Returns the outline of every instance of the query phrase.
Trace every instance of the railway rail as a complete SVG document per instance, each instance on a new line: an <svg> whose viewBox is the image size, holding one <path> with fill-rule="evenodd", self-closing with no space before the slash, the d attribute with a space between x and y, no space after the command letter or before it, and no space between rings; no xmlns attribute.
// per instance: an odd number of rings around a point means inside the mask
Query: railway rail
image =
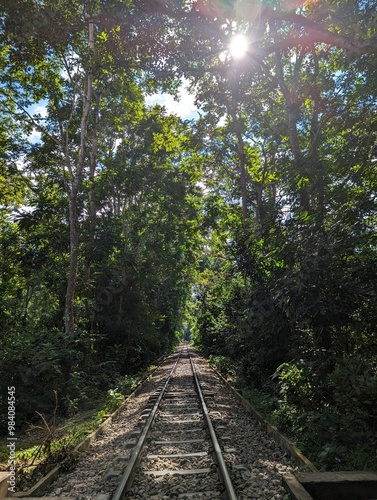
<svg viewBox="0 0 377 500"><path fill-rule="evenodd" d="M148 494L149 498L164 495L168 497L173 495L178 498L225 498L229 500L236 500L237 498L223 455L215 429L214 418L217 418L217 413L212 413L205 402L214 396L207 388L201 386L195 364L186 345L180 350L175 363L164 383L150 400L143 415L147 418L140 437L134 449L130 460L112 500L121 500ZM154 478L169 477L169 481L165 480L159 488Z"/></svg>
<svg viewBox="0 0 377 500"><path fill-rule="evenodd" d="M60 476L44 493L48 497L58 497L76 500L123 500L129 498L155 500L174 498L194 499L282 500L286 498L281 476L297 470L297 465L250 415L204 360L190 347L184 346L175 354L169 357L156 371L152 379L144 385L142 392L125 406L104 433L81 458L75 470Z"/></svg>

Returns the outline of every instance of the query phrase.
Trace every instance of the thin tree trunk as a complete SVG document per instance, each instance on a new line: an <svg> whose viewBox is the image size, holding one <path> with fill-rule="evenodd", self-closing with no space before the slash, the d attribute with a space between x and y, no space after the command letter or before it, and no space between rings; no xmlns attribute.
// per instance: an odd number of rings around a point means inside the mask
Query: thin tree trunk
<svg viewBox="0 0 377 500"><path fill-rule="evenodd" d="M65 332L68 334L72 332L74 328L74 300L77 277L78 256L79 234L79 223L77 209L77 193L71 191L69 198L70 235L70 259L66 293L65 304Z"/></svg>
<svg viewBox="0 0 377 500"><path fill-rule="evenodd" d="M70 260L66 293L65 306L65 332L69 335L73 330L75 325L74 314L74 301L77 278L79 243L79 232L80 227L78 213L78 195L85 163L86 159L87 137L87 131L92 101L92 97L93 77L90 69L87 75L83 97L83 108L80 126L80 151L78 160L75 169L68 167L70 171L71 188L69 192L70 239ZM89 18L89 47L92 51L94 47L94 32L93 19ZM68 148L68 140L65 147Z"/></svg>
<svg viewBox="0 0 377 500"><path fill-rule="evenodd" d="M324 166L318 150L318 145L321 133L321 129L319 116L321 105L321 100L318 86L314 85L313 88L313 94L312 98L314 103L311 124L311 128L310 132L311 136L311 142L309 150L309 156L312 160L316 174L317 209L317 221L320 227L323 227L323 223L325 215L325 185ZM314 83L319 75L319 64L317 54L313 45L313 56L315 64Z"/></svg>
<svg viewBox="0 0 377 500"><path fill-rule="evenodd" d="M235 80L232 98L232 103L230 113L233 122L233 126L237 141L237 149L239 165L240 181L240 189L242 209L242 220L245 227L248 217L248 206L247 185L246 156L241 124L237 114L238 90L238 82L235 77Z"/></svg>
<svg viewBox="0 0 377 500"><path fill-rule="evenodd" d="M255 183L254 186L256 194L256 215L257 227L261 227L261 226L263 219L263 184L261 183Z"/></svg>
<svg viewBox="0 0 377 500"><path fill-rule="evenodd" d="M295 67L294 80L291 91L286 84L284 78L284 74L282 66L281 53L277 52L275 58L279 85L286 102L286 106L288 125L288 130L292 152L297 171L303 179L306 176L303 168L303 160L297 130L297 125L299 109L299 103L296 96L297 92L296 91L297 79L302 61L302 56L298 57ZM310 211L310 200L307 186L302 184L299 188L300 203L300 207L306 211Z"/></svg>
<svg viewBox="0 0 377 500"><path fill-rule="evenodd" d="M99 109L100 103L100 96L97 95L94 113L94 120L92 136L92 149L90 166L89 175L89 190L88 194L89 200L89 213L90 235L90 241L89 243L91 249L94 244L94 240L96 225L96 215L95 192L95 172L97 164L98 138Z"/></svg>
<svg viewBox="0 0 377 500"><path fill-rule="evenodd" d="M242 128L237 112L237 106L239 99L239 87L238 74L235 70L233 77L233 86L231 98L231 102L227 101L225 102L227 109L227 111L232 120L234 132L236 136L237 144L238 165L240 177L240 189L242 212L242 218L245 229L248 218L248 201L247 186L248 176L246 168L246 159ZM226 89L220 79L217 82L219 87L225 96L227 92Z"/></svg>
<svg viewBox="0 0 377 500"><path fill-rule="evenodd" d="M89 234L87 244L87 253L88 257L85 264L84 281L90 289L92 270L93 254L95 242L96 220L95 182L95 174L97 163L98 141L99 105L100 107L100 97L98 94L95 101L93 126L91 137L92 142L91 145L91 153L88 178L88 207L89 229Z"/></svg>
<svg viewBox="0 0 377 500"><path fill-rule="evenodd" d="M239 161L240 183L240 187L242 210L242 215L243 223L246 224L248 217L248 207L247 184L247 174L245 162L245 154L244 143L241 130L237 121L237 117L234 117L234 127L237 139L237 144Z"/></svg>

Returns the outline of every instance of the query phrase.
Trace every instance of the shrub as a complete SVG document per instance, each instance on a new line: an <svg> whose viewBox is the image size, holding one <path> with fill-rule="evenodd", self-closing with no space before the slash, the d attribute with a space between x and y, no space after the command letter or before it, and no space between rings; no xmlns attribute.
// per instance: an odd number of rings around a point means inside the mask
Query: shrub
<svg viewBox="0 0 377 500"><path fill-rule="evenodd" d="M217 369L222 375L226 377L230 376L234 376L236 372L236 369L231 359L225 356L219 355L210 355L208 359L210 365L211 365Z"/></svg>

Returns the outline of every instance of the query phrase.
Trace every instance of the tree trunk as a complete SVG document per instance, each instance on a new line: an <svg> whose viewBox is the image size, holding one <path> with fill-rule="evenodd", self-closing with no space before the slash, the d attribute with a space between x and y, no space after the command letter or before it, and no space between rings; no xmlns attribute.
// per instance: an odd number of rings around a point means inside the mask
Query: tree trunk
<svg viewBox="0 0 377 500"><path fill-rule="evenodd" d="M256 196L256 215L257 227L261 227L261 226L263 219L264 214L263 207L263 187L262 183L255 183L254 188L255 188Z"/></svg>
<svg viewBox="0 0 377 500"><path fill-rule="evenodd" d="M235 69L233 76L231 101L226 101L227 111L232 120L234 132L236 137L237 143L238 166L240 177L240 190L242 214L242 218L245 229L248 218L248 203L247 186L248 176L246 168L246 157L242 130L242 126L238 117L237 106L239 99L239 74ZM219 87L225 96L227 94L226 89L220 79L218 81Z"/></svg>
<svg viewBox="0 0 377 500"><path fill-rule="evenodd" d="M90 161L88 179L88 207L89 229L88 241L86 242L87 248L87 260L85 264L84 281L88 290L90 290L90 285L92 273L92 267L94 247L95 243L96 221L95 181L95 174L97 163L98 141L98 128L99 118L100 96L96 96L94 111L93 112L94 118L92 126L93 127L91 137L92 140Z"/></svg>
<svg viewBox="0 0 377 500"><path fill-rule="evenodd" d="M297 124L300 104L296 96L296 89L297 81L294 81L292 85L292 89L289 89L284 80L284 74L282 66L281 53L277 52L275 58L279 85L286 102L286 106L289 137L296 169L302 179L305 178L305 173L303 167L303 162L297 129ZM310 211L310 201L307 185L302 185L298 188L300 200L300 207L306 211ZM301 56L296 60L295 71L295 77L298 77L299 70L302 62L302 58Z"/></svg>
<svg viewBox="0 0 377 500"><path fill-rule="evenodd" d="M320 154L318 150L318 144L320 140L321 133L321 129L319 116L321 105L321 99L318 85L314 85L312 98L314 103L311 124L311 130L310 128L311 141L309 151L309 157L313 162L313 169L316 173L317 212L317 222L322 229L325 215L325 186L324 165L320 157ZM319 75L319 62L314 45L313 47L313 56L315 64L314 83Z"/></svg>
<svg viewBox="0 0 377 500"><path fill-rule="evenodd" d="M245 226L248 218L248 207L247 184L247 177L246 164L245 159L246 159L244 143L242 132L242 128L239 120L237 114L236 105L237 107L237 97L233 93L233 100L231 112L232 122L233 120L233 126L237 141L237 150L239 162L240 184L240 188L242 211L242 217L243 223Z"/></svg>
<svg viewBox="0 0 377 500"><path fill-rule="evenodd" d="M241 202L242 206L242 215L243 223L246 224L248 217L248 207L247 184L247 175L245 161L244 142L242 137L242 133L237 129L236 131L238 150L239 161L240 181Z"/></svg>
<svg viewBox="0 0 377 500"><path fill-rule="evenodd" d="M91 250L94 245L94 240L96 224L96 215L95 192L95 171L97 164L98 138L99 109L100 103L100 96L97 95L94 113L94 120L92 136L92 147L90 167L89 174L89 190L88 194L89 202L89 214L90 236L90 240L89 244Z"/></svg>
<svg viewBox="0 0 377 500"><path fill-rule="evenodd" d="M79 225L77 209L77 193L70 192L69 197L69 207L70 229L70 260L69 267L65 303L65 332L68 334L72 332L74 328L74 300L77 277L78 254L79 236Z"/></svg>
<svg viewBox="0 0 377 500"><path fill-rule="evenodd" d="M92 102L93 75L89 69L86 79L83 97L83 108L80 126L80 151L75 170L70 166L68 151L65 152L68 163L67 167L70 175L69 205L70 229L70 259L65 304L65 330L66 334L70 334L73 330L75 325L74 316L74 301L77 277L79 241L78 195L85 163L86 159L87 139L87 132ZM89 47L92 51L94 47L94 32L93 19L89 18ZM68 140L65 146L68 149Z"/></svg>

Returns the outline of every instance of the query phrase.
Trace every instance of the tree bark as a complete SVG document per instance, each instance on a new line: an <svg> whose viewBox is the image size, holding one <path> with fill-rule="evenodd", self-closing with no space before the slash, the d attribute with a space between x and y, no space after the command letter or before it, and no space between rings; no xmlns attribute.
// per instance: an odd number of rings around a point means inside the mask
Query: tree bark
<svg viewBox="0 0 377 500"><path fill-rule="evenodd" d="M319 153L318 149L321 133L321 125L319 116L321 105L321 97L319 87L316 83L320 73L319 62L314 44L312 50L315 67L312 95L313 104L313 108L310 131L311 140L308 155L312 162L314 167L313 169L316 173L317 213L317 221L318 225L322 230L325 214L325 178L324 165Z"/></svg>
<svg viewBox="0 0 377 500"><path fill-rule="evenodd" d="M78 256L79 236L79 223L77 209L77 193L71 191L69 195L69 207L70 229L70 258L67 285L65 303L65 332L68 334L72 332L74 328L74 299L77 277Z"/></svg>
<svg viewBox="0 0 377 500"><path fill-rule="evenodd" d="M301 177L305 177L305 173L303 170L303 160L299 140L297 129L298 114L300 105L296 93L296 80L301 64L303 58L299 57L296 63L294 79L291 90L289 89L285 82L281 58L281 53L277 52L275 58L279 85L286 102L286 107L288 126L289 137L294 161L297 171ZM300 207L306 211L310 211L310 201L307 187L305 185L300 187L299 186Z"/></svg>
<svg viewBox="0 0 377 500"><path fill-rule="evenodd" d="M87 139L87 132L92 102L93 75L89 68L87 75L83 95L83 108L80 125L80 150L78 159L76 164L76 168L72 168L69 161L68 151L64 151L68 162L67 166L70 176L70 189L68 189L69 203L70 231L70 258L65 303L65 330L66 334L70 334L73 330L75 326L74 313L74 301L77 278L79 247L79 236L80 228L78 212L78 195L85 163L86 159ZM94 47L94 32L93 19L89 17L89 47L92 51ZM68 140L64 146L68 149Z"/></svg>
<svg viewBox="0 0 377 500"><path fill-rule="evenodd" d="M237 143L237 150L239 167L240 181L240 188L242 211L242 219L245 227L248 219L248 206L247 183L248 178L246 168L246 158L242 126L237 111L237 106L239 99L239 84L237 71L235 71L234 76L231 104L227 106L228 108L228 112L232 119L234 132L235 132Z"/></svg>
<svg viewBox="0 0 377 500"><path fill-rule="evenodd" d="M242 210L242 219L244 224L246 224L248 217L248 207L247 184L247 174L245 162L245 153L243 137L242 136L242 132L238 123L237 117L233 117L235 133L237 138L237 145L239 161L240 183L240 187Z"/></svg>

